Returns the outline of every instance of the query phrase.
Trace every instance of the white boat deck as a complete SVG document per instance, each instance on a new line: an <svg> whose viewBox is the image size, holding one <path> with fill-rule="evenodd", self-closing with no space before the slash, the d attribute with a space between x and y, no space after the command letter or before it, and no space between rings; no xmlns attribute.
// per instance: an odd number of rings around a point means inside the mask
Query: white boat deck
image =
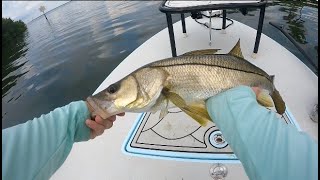
<svg viewBox="0 0 320 180"><path fill-rule="evenodd" d="M287 106L302 130L306 132L318 142L318 124L312 121L309 116L313 107L318 101L318 77L310 70L296 57L282 46L263 34L256 60L251 57L253 50L255 40L256 30L249 27L236 21L231 26L226 29L226 35L219 31L212 31L213 42L211 48L209 45L209 34L208 29L198 24L191 18L186 18L187 38L183 35L180 21L174 24L174 28L177 51L178 56L179 55L189 51L199 49L222 49L218 53L223 54L229 52L240 37L241 41L241 48L245 59L258 66L271 75L275 75L275 84L283 98ZM97 180L108 179L207 179L212 179L209 174L209 170L213 163L209 162L179 161L164 159L139 157L126 154L122 151L123 145L140 114L128 113L123 117L119 117L112 128L96 139L86 142L76 143L67 159L60 169L50 179L93 179ZM127 57L102 83L95 92L96 93L102 90L125 76L136 69L148 63L159 60L164 58L171 57L171 50L169 40L168 29L164 29L144 43ZM240 163L224 163L228 169L228 176L224 179L248 179ZM214 27L221 27L222 19L214 17L213 22Z"/></svg>

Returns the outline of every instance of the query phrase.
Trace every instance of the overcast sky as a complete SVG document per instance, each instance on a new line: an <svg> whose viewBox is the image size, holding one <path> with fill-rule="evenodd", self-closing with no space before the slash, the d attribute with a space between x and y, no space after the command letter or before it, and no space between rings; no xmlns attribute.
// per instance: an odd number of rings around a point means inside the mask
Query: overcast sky
<svg viewBox="0 0 320 180"><path fill-rule="evenodd" d="M46 12L51 10L69 1L2 1L2 17L10 17L11 19L24 21L26 23L30 22L33 19L41 15L42 14L39 10L39 6L44 5L46 8Z"/></svg>

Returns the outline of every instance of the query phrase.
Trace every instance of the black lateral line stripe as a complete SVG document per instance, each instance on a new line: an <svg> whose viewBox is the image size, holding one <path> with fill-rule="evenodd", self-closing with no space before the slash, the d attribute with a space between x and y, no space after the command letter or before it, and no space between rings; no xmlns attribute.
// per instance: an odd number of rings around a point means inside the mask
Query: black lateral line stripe
<svg viewBox="0 0 320 180"><path fill-rule="evenodd" d="M249 73L250 73L262 76L269 80L271 82L272 82L269 78L262 74L251 71L242 70L242 69L231 68L223 66L215 65L206 64L194 63L188 63L186 64L177 64L161 65L153 65L150 67L170 67L174 66L187 65L185 66L189 65L193 65L206 66L210 66L222 68L233 70Z"/></svg>

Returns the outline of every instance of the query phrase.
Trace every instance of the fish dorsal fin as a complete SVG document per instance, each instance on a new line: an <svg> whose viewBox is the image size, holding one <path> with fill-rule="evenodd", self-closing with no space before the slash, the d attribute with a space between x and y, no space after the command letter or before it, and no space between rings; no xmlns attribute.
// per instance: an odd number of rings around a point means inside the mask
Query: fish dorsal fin
<svg viewBox="0 0 320 180"><path fill-rule="evenodd" d="M182 56L186 56L199 55L213 55L218 51L221 49L205 49L203 50L198 50L192 51L182 54Z"/></svg>
<svg viewBox="0 0 320 180"><path fill-rule="evenodd" d="M244 58L241 51L240 44L240 38L236 44L228 54L236 57L243 58L244 60Z"/></svg>
<svg viewBox="0 0 320 180"><path fill-rule="evenodd" d="M202 126L206 126L207 124L211 119L204 105L203 108L201 104L197 104L187 105L185 101L177 94L172 92L166 91L162 93L172 102L172 103L178 107L187 114L195 120Z"/></svg>
<svg viewBox="0 0 320 180"><path fill-rule="evenodd" d="M271 82L274 83L275 75L270 75Z"/></svg>

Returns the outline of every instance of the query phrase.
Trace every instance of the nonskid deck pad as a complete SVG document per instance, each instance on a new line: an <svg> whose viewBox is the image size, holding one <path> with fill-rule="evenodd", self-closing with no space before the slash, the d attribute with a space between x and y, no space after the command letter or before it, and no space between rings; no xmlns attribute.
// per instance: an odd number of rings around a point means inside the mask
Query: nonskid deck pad
<svg viewBox="0 0 320 180"><path fill-rule="evenodd" d="M159 112L154 114L150 113L142 113L136 121L126 139L123 146L123 152L126 154L145 157L149 157L165 159L171 159L187 161L218 162L230 162L239 163L239 161L228 144L224 139L221 133L214 123L210 122L206 127L202 127L195 121L179 109L176 108L169 111L169 114L164 117L163 119L159 120ZM290 123L296 126L300 130L299 126L287 108L286 112L281 117L286 123Z"/></svg>

